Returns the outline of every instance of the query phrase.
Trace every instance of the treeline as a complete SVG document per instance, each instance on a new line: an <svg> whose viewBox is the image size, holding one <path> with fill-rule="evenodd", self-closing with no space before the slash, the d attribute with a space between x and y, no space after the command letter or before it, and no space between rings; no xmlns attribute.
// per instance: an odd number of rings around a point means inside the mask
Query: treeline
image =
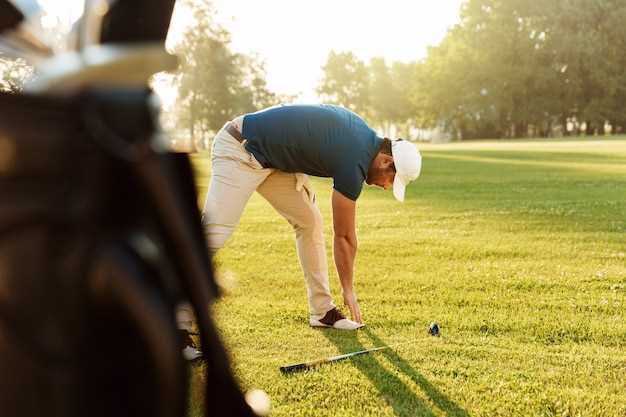
<svg viewBox="0 0 626 417"><path fill-rule="evenodd" d="M15 93L22 91L25 80L32 74L32 68L24 61L20 59L15 59L12 57L8 57L0 53L0 91L4 92Z"/></svg>
<svg viewBox="0 0 626 417"><path fill-rule="evenodd" d="M623 133L626 126L626 0L466 0L462 5L459 23L450 29L440 44L429 49L426 58L409 62L387 62L381 57L364 62L350 52L331 52L323 68L323 77L317 89L321 101L341 104L356 111L385 133L393 129L399 134L410 137L418 129L438 129L457 139L538 137L580 134ZM179 99L175 107L176 124L187 131L192 138L208 137L234 116L290 100L294 97L276 95L267 88L263 63L258 57L231 52L230 34L216 22L210 1L180 0L194 13L195 23L190 26L175 51L181 57L181 67L174 77ZM10 60L0 55L0 90L18 91L31 70L21 61Z"/></svg>
<svg viewBox="0 0 626 417"><path fill-rule="evenodd" d="M392 62L390 66L383 58L375 58L366 63L359 59L352 52L330 52L326 63L323 67L323 77L317 91L322 102L338 104L347 107L365 117L370 124L377 127L387 135L393 125L397 130L404 131L410 126L415 126L417 109L411 99L410 86L414 83L417 65L413 63Z"/></svg>
<svg viewBox="0 0 626 417"><path fill-rule="evenodd" d="M534 0L467 0L462 6L460 22L452 28L438 46L430 48L425 59L408 64L392 63L388 66L382 58L365 63L349 53L331 53L324 68L324 77L318 91L323 98L349 107L373 118L382 127L390 124L443 129L457 139L539 137L574 134L621 133L626 127L626 0L552 0L541 2Z"/></svg>
<svg viewBox="0 0 626 417"><path fill-rule="evenodd" d="M264 63L256 57L232 52L230 48L230 33L217 23L211 3L188 0L183 0L184 5L192 11L195 21L184 34L182 40L176 47L175 53L180 57L180 67L174 79L178 94L175 110L175 116L178 127L187 130L189 137L195 140L206 139L222 127L225 122L235 116L277 104L281 101L292 99L275 95L266 87Z"/></svg>

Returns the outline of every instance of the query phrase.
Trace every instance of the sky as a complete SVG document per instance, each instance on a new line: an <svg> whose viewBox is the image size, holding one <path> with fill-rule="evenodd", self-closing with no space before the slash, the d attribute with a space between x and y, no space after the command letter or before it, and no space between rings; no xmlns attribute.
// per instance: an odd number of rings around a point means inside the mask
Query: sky
<svg viewBox="0 0 626 417"><path fill-rule="evenodd" d="M233 51L256 55L266 63L268 88L276 93L296 95L299 102L314 102L317 98L315 90L322 76L322 68L330 51L353 51L360 59L367 60L373 57L384 57L390 60L410 61L424 57L428 46L438 44L448 29L458 21L461 0L211 0L216 9L218 22L231 33ZM38 0L49 12L68 22L81 14L83 0ZM177 6L172 21L167 45L173 45L179 40L183 31L193 23L190 13L182 7ZM175 90L168 88L166 79L160 78L155 85L167 107L174 100Z"/></svg>
<svg viewBox="0 0 626 417"><path fill-rule="evenodd" d="M322 76L321 68L326 61L329 51L351 51L364 60L380 56L393 60L409 61L424 57L428 46L438 44L448 29L458 21L461 0L255 0L214 0L220 21L232 33L232 48L239 52L256 53L266 60L267 79L269 88L280 93L302 93L303 98L313 98L315 89Z"/></svg>

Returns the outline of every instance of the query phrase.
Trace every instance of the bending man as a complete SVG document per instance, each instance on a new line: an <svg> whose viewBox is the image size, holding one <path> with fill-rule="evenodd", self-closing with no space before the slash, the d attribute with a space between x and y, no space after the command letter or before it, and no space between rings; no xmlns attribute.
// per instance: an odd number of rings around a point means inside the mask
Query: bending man
<svg viewBox="0 0 626 417"><path fill-rule="evenodd" d="M311 326L353 330L364 325L354 287L354 265L357 252L357 238L355 228L355 208L364 183L392 190L395 197L403 202L406 185L420 175L421 157L415 146L404 140L391 141L381 138L357 115L344 108L331 105L284 105L241 116L228 123L217 133L212 146L212 174L203 214L203 221L210 249L216 251L221 248L232 234L252 193L257 191L291 224L295 232L297 251L306 283ZM350 313L352 320L345 318L336 307L329 289L328 269L321 215L307 175L333 178L332 208L334 232L334 259L341 285L344 303Z"/></svg>

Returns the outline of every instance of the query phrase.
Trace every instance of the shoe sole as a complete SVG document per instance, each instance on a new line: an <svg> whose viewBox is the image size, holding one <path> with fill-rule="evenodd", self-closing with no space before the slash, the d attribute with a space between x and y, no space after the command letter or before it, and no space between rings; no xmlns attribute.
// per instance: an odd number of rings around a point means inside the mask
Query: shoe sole
<svg viewBox="0 0 626 417"><path fill-rule="evenodd" d="M359 327L347 329L345 328L339 328L319 322L320 321L312 321L311 319L310 323L309 323L311 327L324 328L333 328L339 330L344 330L348 331L357 330L366 326L362 323Z"/></svg>
<svg viewBox="0 0 626 417"><path fill-rule="evenodd" d="M325 324L318 321L310 321L310 323L309 323L311 327L329 328L333 328L331 327L333 326Z"/></svg>

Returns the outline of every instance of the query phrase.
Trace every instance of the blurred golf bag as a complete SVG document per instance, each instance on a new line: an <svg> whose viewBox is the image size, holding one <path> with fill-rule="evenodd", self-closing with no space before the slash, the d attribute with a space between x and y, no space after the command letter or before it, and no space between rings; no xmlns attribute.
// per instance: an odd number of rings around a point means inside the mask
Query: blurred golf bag
<svg viewBox="0 0 626 417"><path fill-rule="evenodd" d="M143 416L184 417L189 399L189 367L181 355L182 342L175 320L177 306L183 301L192 305L196 317L203 354L206 416L253 416L229 368L228 359L209 313L209 305L218 295L199 219L196 192L188 156L167 152L161 144L163 139L150 89L144 87L84 88L67 95L25 94L0 94L0 416L5 417ZM169 23L173 1L118 1L111 11L127 19L124 9L137 10L127 4L143 4L148 8L139 25L118 24L125 32L116 29L115 14L104 23L103 37L132 39L133 28L139 41L151 40L139 35L153 32L153 40L164 40L163 22ZM158 28L151 32L145 29L151 25ZM159 6L167 16L158 15Z"/></svg>

